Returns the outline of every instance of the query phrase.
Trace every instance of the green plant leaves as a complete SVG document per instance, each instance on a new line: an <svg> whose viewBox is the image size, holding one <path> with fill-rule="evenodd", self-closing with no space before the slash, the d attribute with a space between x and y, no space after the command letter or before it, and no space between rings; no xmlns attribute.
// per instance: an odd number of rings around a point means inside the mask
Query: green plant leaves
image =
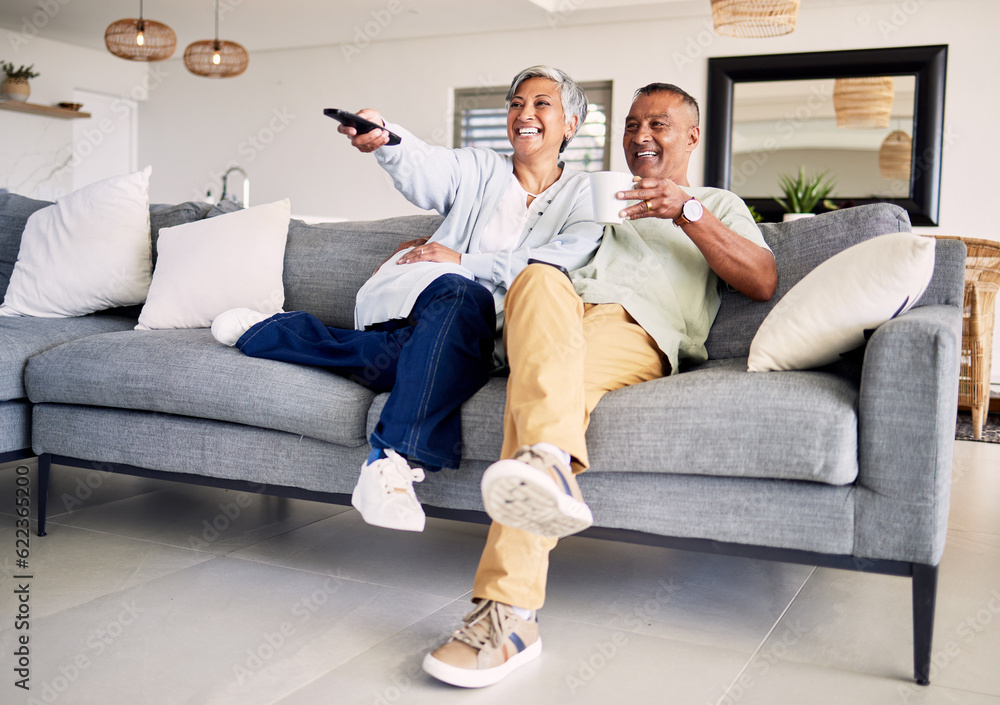
<svg viewBox="0 0 1000 705"><path fill-rule="evenodd" d="M827 198L836 186L836 180L826 171L810 176L806 175L805 168L800 166L797 177L793 178L785 174L778 174L779 185L785 198L774 197L775 201L788 213L810 213L822 201Z"/></svg>
<svg viewBox="0 0 1000 705"><path fill-rule="evenodd" d="M40 74L32 70L34 65L26 66L22 65L16 69L12 63L4 61L0 63L0 69L6 73L8 77L12 79L27 80L38 77Z"/></svg>

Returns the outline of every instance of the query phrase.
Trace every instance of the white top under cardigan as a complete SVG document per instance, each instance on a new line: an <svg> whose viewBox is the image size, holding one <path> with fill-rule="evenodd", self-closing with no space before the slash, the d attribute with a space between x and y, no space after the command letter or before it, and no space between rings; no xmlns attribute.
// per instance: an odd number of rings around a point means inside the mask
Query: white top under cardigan
<svg viewBox="0 0 1000 705"><path fill-rule="evenodd" d="M529 209L526 204L529 195L521 185L513 172L508 181L508 186L501 197L496 211L483 230L479 244L478 253L495 253L516 247L521 234L524 230L529 216ZM544 197L544 191L534 198Z"/></svg>
<svg viewBox="0 0 1000 705"><path fill-rule="evenodd" d="M361 288L356 299L355 322L359 330L373 323L407 317L421 291L439 275L452 272L477 280L492 292L498 317L497 328L502 326L503 298L509 286L531 258L562 265L571 271L589 262L599 243L604 229L594 222L588 174L564 168L561 177L530 205L527 221L514 247L495 252L480 252L480 241L509 184L513 169L511 158L483 148L452 149L427 144L398 125L390 124L386 127L402 137L400 145L380 147L374 154L380 165L390 174L397 189L414 205L439 212L445 220L430 239L462 254L461 265L424 262L402 265L388 262Z"/></svg>

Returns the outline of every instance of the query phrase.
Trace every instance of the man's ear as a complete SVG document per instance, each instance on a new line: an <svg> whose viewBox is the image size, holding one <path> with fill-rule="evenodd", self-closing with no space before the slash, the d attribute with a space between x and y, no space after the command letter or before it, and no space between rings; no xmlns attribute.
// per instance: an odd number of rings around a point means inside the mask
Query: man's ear
<svg viewBox="0 0 1000 705"><path fill-rule="evenodd" d="M700 127L696 125L689 127L687 147L689 152L694 150L700 142Z"/></svg>

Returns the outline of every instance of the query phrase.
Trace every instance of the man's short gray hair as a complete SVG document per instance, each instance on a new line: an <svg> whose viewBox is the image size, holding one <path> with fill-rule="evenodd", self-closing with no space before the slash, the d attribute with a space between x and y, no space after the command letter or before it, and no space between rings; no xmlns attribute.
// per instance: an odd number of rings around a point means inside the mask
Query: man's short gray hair
<svg viewBox="0 0 1000 705"><path fill-rule="evenodd" d="M552 81L559 85L562 107L569 123L573 114L579 118L573 135L563 141L559 151L562 152L584 123L588 110L588 100L585 93L578 83L562 70L547 65L538 65L523 70L512 80L505 102L506 109L510 109L510 104L517 90L524 81L533 78L544 78Z"/></svg>
<svg viewBox="0 0 1000 705"><path fill-rule="evenodd" d="M633 97L633 101L641 95L649 96L655 93L666 92L679 96L687 107L691 113L695 126L698 126L700 122L700 111L697 101L688 93L674 84L655 82L637 89Z"/></svg>

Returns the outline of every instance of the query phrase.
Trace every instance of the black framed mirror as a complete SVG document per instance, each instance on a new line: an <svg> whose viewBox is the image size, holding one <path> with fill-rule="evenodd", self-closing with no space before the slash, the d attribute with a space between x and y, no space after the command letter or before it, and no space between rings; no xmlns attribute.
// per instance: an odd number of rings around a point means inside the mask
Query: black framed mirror
<svg viewBox="0 0 1000 705"><path fill-rule="evenodd" d="M913 225L937 225L939 208L947 45L713 58L709 59L706 131L705 185L734 190L769 221L781 220L783 210L772 197L782 193L775 174L793 172L792 164L805 166L807 174L828 171L838 180L831 199L842 206L887 201L905 208ZM836 78L891 77L895 93L889 127L882 130L851 130L836 126L832 96ZM881 148L889 141L889 135L906 135L910 141L909 169L893 178L879 175Z"/></svg>

